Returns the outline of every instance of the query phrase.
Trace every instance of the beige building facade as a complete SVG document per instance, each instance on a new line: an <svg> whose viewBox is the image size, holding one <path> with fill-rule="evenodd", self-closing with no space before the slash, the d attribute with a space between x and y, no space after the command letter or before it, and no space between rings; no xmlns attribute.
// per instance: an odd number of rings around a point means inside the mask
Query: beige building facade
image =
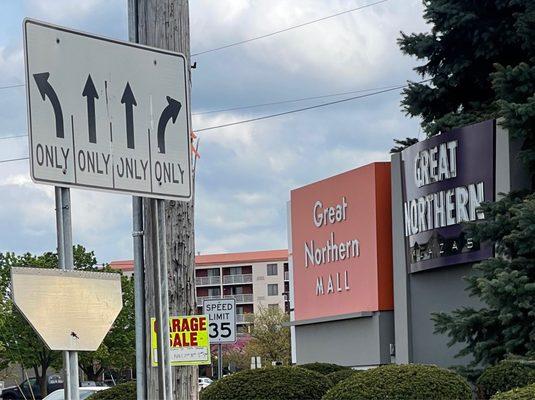
<svg viewBox="0 0 535 400"><path fill-rule="evenodd" d="M230 298L236 300L237 322L239 332L247 332L254 316L262 308L276 307L289 313L289 285L288 250L269 250L264 251L202 255L196 256L195 279L198 313L202 313L202 304L204 299ZM112 268L123 271L125 275L129 276L133 275L133 260L114 261L109 264Z"/></svg>

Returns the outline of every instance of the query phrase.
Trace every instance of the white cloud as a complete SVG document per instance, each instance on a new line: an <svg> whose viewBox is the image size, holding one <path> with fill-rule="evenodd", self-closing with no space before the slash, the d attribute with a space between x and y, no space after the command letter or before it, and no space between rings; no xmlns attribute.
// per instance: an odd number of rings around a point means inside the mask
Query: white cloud
<svg viewBox="0 0 535 400"><path fill-rule="evenodd" d="M201 141L196 184L196 246L202 253L280 248L286 247L286 203L291 189L375 161L387 159L392 138L418 135L416 121L406 120L399 108L399 95L385 94L331 107L199 133ZM421 0L393 1L198 58L199 65L193 72L193 107L205 110L394 84L415 75L410 71L415 61L399 53L396 42L400 30L411 32L425 29L421 16ZM270 32L364 4L361 0L303 0L298 2L281 0L197 0L190 2L193 52L200 51ZM0 164L0 251L9 250L39 252L55 248L54 196L52 187L33 184L29 178L27 162ZM131 202L129 197L98 192L72 190L74 240L97 252L99 262L131 257ZM60 24L108 36L126 38L126 0L82 0L26 0L23 5L28 15ZM26 114L23 90L16 92L0 92L0 136L24 133ZM308 101L299 103L222 113L193 116L193 128L221 125L322 101ZM20 37L10 42L0 40L0 73L7 81L20 82L23 78L22 41ZM0 159L27 155L26 139L0 140ZM22 19L22 15L3 16Z"/></svg>

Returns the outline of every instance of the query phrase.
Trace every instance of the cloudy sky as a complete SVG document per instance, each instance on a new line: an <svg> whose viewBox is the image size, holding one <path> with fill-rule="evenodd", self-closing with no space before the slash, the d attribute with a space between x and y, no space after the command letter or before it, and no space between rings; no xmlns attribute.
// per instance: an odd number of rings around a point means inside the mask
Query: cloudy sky
<svg viewBox="0 0 535 400"><path fill-rule="evenodd" d="M393 138L421 135L417 120L406 118L400 108L400 92L390 92L332 106L200 133L200 159L197 165L196 210L196 249L202 253L286 248L286 204L291 189L375 161L388 160ZM391 0L367 8L249 43L195 57L198 66L192 73L193 128L198 129L233 122L348 97L344 95L283 104L212 113L208 111L397 85L418 79L412 70L417 61L399 53L396 41L400 32L419 32L427 30L423 21L421 0ZM368 0L190 0L191 49L195 53L254 37L374 2ZM26 16L122 40L127 40L127 0L1 0L0 5L0 87L25 83L22 45L22 19ZM31 252L38 253L56 248L53 187L33 184L29 177L27 160L0 164L0 251ZM132 257L131 230L131 197L88 191L72 190L74 241L94 250L100 263ZM0 137L25 134L27 130L24 87L0 88ZM27 156L27 138L0 139L0 160Z"/></svg>

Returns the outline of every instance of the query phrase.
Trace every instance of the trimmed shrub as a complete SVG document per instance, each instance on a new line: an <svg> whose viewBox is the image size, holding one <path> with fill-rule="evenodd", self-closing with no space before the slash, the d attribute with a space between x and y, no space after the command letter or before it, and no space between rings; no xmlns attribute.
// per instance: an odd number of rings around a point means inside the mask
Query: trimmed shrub
<svg viewBox="0 0 535 400"><path fill-rule="evenodd" d="M531 400L535 399L535 384L533 384L520 388L516 388L506 392L501 392L494 395L491 399L494 400Z"/></svg>
<svg viewBox="0 0 535 400"><path fill-rule="evenodd" d="M471 400L472 396L470 387L466 380L454 372L436 366L411 364L407 365L396 365L392 364L371 369L355 374L339 383L327 392L322 400L382 400L386 399L407 400Z"/></svg>
<svg viewBox="0 0 535 400"><path fill-rule="evenodd" d="M495 365L488 367L479 378L477 382L478 393L480 398L487 399L499 392L506 392L514 388L522 387L530 384L535 383L535 366L530 364L514 361L503 361Z"/></svg>
<svg viewBox="0 0 535 400"><path fill-rule="evenodd" d="M201 391L200 398L202 400L291 400L320 400L332 385L328 378L318 373L301 368L287 367L272 368L249 370L242 371L223 378L213 383Z"/></svg>
<svg viewBox="0 0 535 400"><path fill-rule="evenodd" d="M326 377L330 379L333 384L334 385L335 385L351 376L356 373L362 372L362 370L344 369L337 371L327 374Z"/></svg>
<svg viewBox="0 0 535 400"><path fill-rule="evenodd" d="M315 362L316 363L311 363L299 365L296 366L302 368L303 368L320 373L321 374L325 375L338 371L347 369L351 368L335 364Z"/></svg>
<svg viewBox="0 0 535 400"><path fill-rule="evenodd" d="M132 380L131 382L123 383L106 390L97 392L90 396L88 400L136 400L136 382Z"/></svg>

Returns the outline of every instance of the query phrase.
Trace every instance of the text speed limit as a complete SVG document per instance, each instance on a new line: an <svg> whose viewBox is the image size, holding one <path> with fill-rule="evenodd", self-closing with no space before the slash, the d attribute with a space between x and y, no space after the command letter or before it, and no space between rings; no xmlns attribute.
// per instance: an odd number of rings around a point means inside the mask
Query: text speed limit
<svg viewBox="0 0 535 400"><path fill-rule="evenodd" d="M229 343L236 343L236 308L234 299L212 299L203 301L203 313L208 316L210 341L212 344Z"/></svg>

